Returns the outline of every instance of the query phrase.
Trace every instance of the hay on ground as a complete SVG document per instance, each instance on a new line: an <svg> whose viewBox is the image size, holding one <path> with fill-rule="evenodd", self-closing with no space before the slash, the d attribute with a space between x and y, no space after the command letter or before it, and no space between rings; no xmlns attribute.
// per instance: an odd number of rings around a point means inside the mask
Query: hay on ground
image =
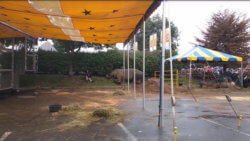
<svg viewBox="0 0 250 141"><path fill-rule="evenodd" d="M117 90L119 91L115 91L113 94L113 96L122 96L126 95L126 92L121 90Z"/></svg>
<svg viewBox="0 0 250 141"><path fill-rule="evenodd" d="M94 111L93 113L93 117L96 117L109 119L123 116L123 112L115 108L111 107L102 107L104 108L100 108Z"/></svg>

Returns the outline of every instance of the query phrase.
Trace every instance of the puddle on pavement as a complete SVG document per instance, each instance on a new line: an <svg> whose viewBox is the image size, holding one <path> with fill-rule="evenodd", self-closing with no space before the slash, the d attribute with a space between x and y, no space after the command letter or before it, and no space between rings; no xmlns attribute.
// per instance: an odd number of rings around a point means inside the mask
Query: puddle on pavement
<svg viewBox="0 0 250 141"><path fill-rule="evenodd" d="M235 116L229 115L201 115L203 116L191 117L192 118L197 119L202 118L209 119L222 118L237 118Z"/></svg>

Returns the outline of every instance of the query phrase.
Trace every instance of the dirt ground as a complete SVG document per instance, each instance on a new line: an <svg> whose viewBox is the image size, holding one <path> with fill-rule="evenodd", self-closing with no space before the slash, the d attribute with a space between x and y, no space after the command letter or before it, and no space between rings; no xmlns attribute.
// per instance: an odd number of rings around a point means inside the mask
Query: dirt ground
<svg viewBox="0 0 250 141"><path fill-rule="evenodd" d="M113 96L113 94L119 87L109 89L105 88L89 88L83 87L78 89L62 88L57 88L53 89L43 88L32 90L24 90L19 93L18 94L4 99L0 99L0 131L1 135L7 131L13 132L6 140L40 140L40 136L45 136L41 139L48 140L54 140L55 135L64 132L72 131L78 128L86 128L90 123L84 121L79 123L74 119L78 118L72 116L79 116L73 113L60 114L58 116L57 113L49 113L49 105L54 104L61 104L66 107L68 106L77 105L82 109L80 113L87 112L85 113L91 112L100 107L116 107L120 102L125 100L128 96ZM81 125L82 123L86 123L86 125ZM87 120L89 119L83 118L83 120ZM68 127L66 123L70 124Z"/></svg>
<svg viewBox="0 0 250 141"><path fill-rule="evenodd" d="M7 141L52 140L82 140L83 137L86 140L124 140L124 133L118 132L117 127L115 126L118 121L112 122L108 122L105 120L95 120L87 121L90 119L85 115L92 112L96 109L102 107L118 107L122 103L126 103L127 100L133 99L133 87L131 87L131 93L124 96L114 96L113 93L118 90L122 90L123 86L115 86L111 87L81 87L76 89L68 88L37 88L34 90L23 90L18 94L4 99L0 99L0 136L7 132L12 132L6 139ZM245 110L250 108L250 93L249 89L238 90L224 89L193 89L191 92L183 88L178 88L176 91L177 102L182 99L192 99L191 93L204 104L208 104L207 108L215 112L224 112L233 113L225 99L224 95L227 94L231 95L233 101L241 102L241 106L238 106L237 110L242 111L242 114L247 117L250 113ZM49 113L49 104L62 104L64 107L77 105L81 108L80 115L76 114L76 111L64 114L55 114ZM158 98L158 88L147 85L146 98ZM137 88L137 99L141 99L141 87L140 84ZM170 95L166 92L166 98L168 99ZM169 91L168 85L164 88ZM122 109L126 115L126 109ZM110 134L115 135L115 136L108 135Z"/></svg>

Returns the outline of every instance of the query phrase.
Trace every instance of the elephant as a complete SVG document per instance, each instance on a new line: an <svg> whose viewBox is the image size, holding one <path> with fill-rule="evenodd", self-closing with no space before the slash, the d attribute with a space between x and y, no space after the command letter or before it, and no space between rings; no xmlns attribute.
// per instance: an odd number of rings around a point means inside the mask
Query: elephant
<svg viewBox="0 0 250 141"><path fill-rule="evenodd" d="M116 69L114 70L110 73L105 76L109 79L113 79L114 81L115 82L119 84L123 82L123 78L126 83L128 80L128 69L125 69L125 75L124 73L124 69ZM143 75L142 71L135 69L136 75L136 83L141 83L142 81ZM134 80L134 69L129 69L129 80L130 82Z"/></svg>

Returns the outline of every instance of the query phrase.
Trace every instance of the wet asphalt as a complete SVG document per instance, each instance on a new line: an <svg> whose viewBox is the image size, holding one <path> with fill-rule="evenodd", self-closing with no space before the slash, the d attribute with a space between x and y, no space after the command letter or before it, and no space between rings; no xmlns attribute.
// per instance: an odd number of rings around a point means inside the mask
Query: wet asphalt
<svg viewBox="0 0 250 141"><path fill-rule="evenodd" d="M250 116L244 116L240 128L238 128L238 119L236 119L233 113L223 112L213 111L206 107L209 107L208 103L205 104L205 99L203 100L201 99L198 107L195 107L195 103L193 99L177 99L176 110L177 136L177 141L250 141ZM162 129L158 127L158 111L159 103L157 98L146 99L146 107L144 110L142 107L142 99L133 100L129 100L121 104L119 108L127 112L127 121L123 122L124 125L133 136L139 141L173 141L174 139L173 124L172 111L170 103L170 100L165 100L164 111L164 121ZM212 100L209 104L213 104ZM227 105L226 101L224 104ZM126 140L125 138L122 139Z"/></svg>

